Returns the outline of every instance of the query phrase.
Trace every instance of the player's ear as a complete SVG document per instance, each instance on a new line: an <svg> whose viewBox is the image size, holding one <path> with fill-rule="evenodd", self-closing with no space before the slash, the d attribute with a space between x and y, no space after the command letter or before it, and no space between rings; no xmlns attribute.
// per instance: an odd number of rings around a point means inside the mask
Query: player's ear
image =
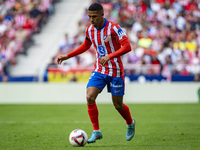
<svg viewBox="0 0 200 150"><path fill-rule="evenodd" d="M104 16L104 11L101 11L101 16Z"/></svg>

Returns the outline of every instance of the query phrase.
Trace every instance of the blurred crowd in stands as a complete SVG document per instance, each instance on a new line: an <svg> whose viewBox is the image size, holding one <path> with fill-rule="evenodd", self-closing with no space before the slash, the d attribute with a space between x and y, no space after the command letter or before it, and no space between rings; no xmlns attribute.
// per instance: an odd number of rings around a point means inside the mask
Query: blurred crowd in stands
<svg viewBox="0 0 200 150"><path fill-rule="evenodd" d="M162 75L171 81L171 75L181 75L185 76L190 75L195 75L195 80L199 81L200 67L200 0L91 0L91 3L96 2L100 2L104 8L104 17L119 24L126 32L132 45L132 51L123 56L123 60L126 74L131 75L143 74L144 75ZM26 55L27 49L35 43L32 37L33 34L41 32L43 25L47 22L49 17L54 13L54 3L60 0L0 0L0 48L1 52L0 61L0 75L5 74L9 74L8 67L16 63L16 55L21 53ZM85 29L90 23L87 12L87 8L85 11L78 24L78 33L73 37L69 37L68 33L64 33L64 37L59 46L57 55L53 58L49 66L56 66L56 59L58 55L65 54L77 48L85 39ZM81 67L93 67L95 59L95 52L93 46L91 49L84 53L78 56L65 61L63 67L66 69Z"/></svg>
<svg viewBox="0 0 200 150"><path fill-rule="evenodd" d="M34 34L40 33L43 27L48 21L49 17L54 14L55 9L54 8L54 4L60 0L0 0L0 77L1 75L5 76L9 75L9 69L10 65L14 65L18 62L16 62L16 57L18 54L22 54L27 55L27 51L29 47L35 44L33 38L32 38Z"/></svg>
<svg viewBox="0 0 200 150"><path fill-rule="evenodd" d="M133 50L127 54L123 56L123 60L126 74L133 75L139 74L150 75L161 75L165 77L169 80L171 80L171 75L176 74L186 76L191 74L195 76L195 80L199 81L200 67L200 0L92 0L91 3L95 2L99 2L103 5L105 13L104 15L107 19L117 23L124 29L129 37ZM85 39L85 27L90 24L86 9L85 12L78 24L78 33L71 39L66 32L64 40L60 44L57 56L52 60L52 64L54 64L58 55L67 53L78 47ZM83 54L74 58L70 59L64 63L66 68L87 67L93 66L95 57L95 51L92 49Z"/></svg>

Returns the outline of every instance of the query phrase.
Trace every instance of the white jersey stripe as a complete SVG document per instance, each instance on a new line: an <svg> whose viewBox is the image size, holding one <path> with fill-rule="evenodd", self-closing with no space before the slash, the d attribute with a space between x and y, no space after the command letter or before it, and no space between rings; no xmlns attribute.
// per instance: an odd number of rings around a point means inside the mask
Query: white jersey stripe
<svg viewBox="0 0 200 150"><path fill-rule="evenodd" d="M100 33L102 34L100 34L101 40L101 45L104 46L104 47L106 51L106 56L108 53L108 52L105 45L104 40L104 28L103 28ZM105 66L102 66L102 70L101 73L104 74L105 74L105 69L106 71Z"/></svg>
<svg viewBox="0 0 200 150"><path fill-rule="evenodd" d="M113 28L115 32L118 36L121 41L121 38L118 34L118 29L115 25Z"/></svg>
<svg viewBox="0 0 200 150"><path fill-rule="evenodd" d="M108 61L109 73L108 75L110 76L114 75L113 74L112 64L110 60ZM111 34L111 24L110 21L107 29L107 36L110 36ZM112 49L111 48L111 50L112 50Z"/></svg>
<svg viewBox="0 0 200 150"><path fill-rule="evenodd" d="M120 77L120 69L119 65L117 61L117 58L113 58L114 61L116 65L117 71L117 77ZM114 45L113 47L113 43L114 42L110 42L110 45L112 53L115 52ZM110 40L112 41L112 39Z"/></svg>
<svg viewBox="0 0 200 150"><path fill-rule="evenodd" d="M98 47L98 40L97 37L98 39L97 34L97 30L98 29L94 28L94 39L97 49ZM98 56L99 58L97 51L96 52L96 59L97 57L96 62L96 67L95 71L98 72L99 67L98 63L99 65L99 61Z"/></svg>
<svg viewBox="0 0 200 150"><path fill-rule="evenodd" d="M88 31L89 37L92 43L92 44L94 48L93 40L95 39L92 39L92 33L91 28L92 30L92 25L90 25L90 28L89 26ZM94 68L98 68L98 59L95 65L96 67ZM96 53L96 58L97 56L97 51ZM96 70L95 69L95 71L96 71Z"/></svg>
<svg viewBox="0 0 200 150"><path fill-rule="evenodd" d="M89 29L88 27L89 38L92 39L91 31L92 25L90 25ZM91 40L91 42L92 42L92 41Z"/></svg>

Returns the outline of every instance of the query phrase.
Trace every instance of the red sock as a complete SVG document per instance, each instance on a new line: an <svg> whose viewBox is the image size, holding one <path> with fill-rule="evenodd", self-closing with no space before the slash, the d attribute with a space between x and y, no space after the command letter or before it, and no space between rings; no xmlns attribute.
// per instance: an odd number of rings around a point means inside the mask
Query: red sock
<svg viewBox="0 0 200 150"><path fill-rule="evenodd" d="M120 112L119 112L124 119L126 120L126 124L129 125L133 122L133 120L130 113L129 108L128 106L124 104L124 107L122 111Z"/></svg>
<svg viewBox="0 0 200 150"><path fill-rule="evenodd" d="M97 103L93 103L91 104L87 104L88 108L88 112L91 122L93 126L93 130L99 130L99 126L98 115L98 110L96 104Z"/></svg>

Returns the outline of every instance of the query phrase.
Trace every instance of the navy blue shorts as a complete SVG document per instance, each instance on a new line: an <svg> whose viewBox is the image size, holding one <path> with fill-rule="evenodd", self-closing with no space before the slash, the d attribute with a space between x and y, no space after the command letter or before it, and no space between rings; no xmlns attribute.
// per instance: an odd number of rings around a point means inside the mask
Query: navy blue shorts
<svg viewBox="0 0 200 150"><path fill-rule="evenodd" d="M87 87L87 88L93 86L91 87L95 87L99 88L102 91L107 84L107 91L111 93L112 95L117 96L123 96L124 94L125 86L123 77L113 77L106 75L93 71L88 82Z"/></svg>

